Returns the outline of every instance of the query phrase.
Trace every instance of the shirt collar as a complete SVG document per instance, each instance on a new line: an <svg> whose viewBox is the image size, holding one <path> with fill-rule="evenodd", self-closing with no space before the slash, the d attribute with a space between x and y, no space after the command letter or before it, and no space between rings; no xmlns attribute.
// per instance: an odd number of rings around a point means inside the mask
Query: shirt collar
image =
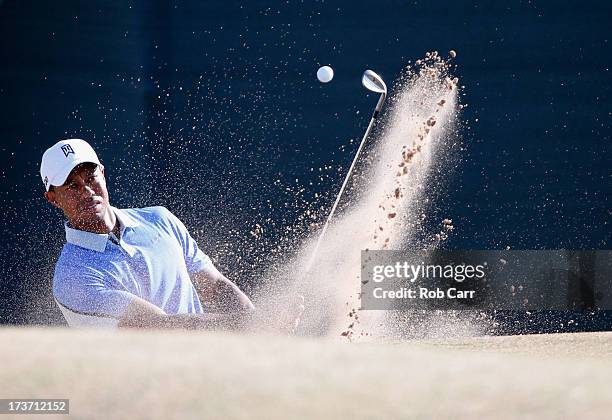
<svg viewBox="0 0 612 420"><path fill-rule="evenodd" d="M75 229L69 226L67 221L65 223L66 239L69 243L88 249L99 252L104 252L109 238L109 234L102 234ZM126 228L132 228L139 225L138 221L133 218L125 211L110 206L111 211L113 211L120 225L121 236L123 236Z"/></svg>
<svg viewBox="0 0 612 420"><path fill-rule="evenodd" d="M111 206L111 208L114 212L120 224L121 234L123 234L125 228L132 228L138 226L139 222L128 214L128 213L123 210L118 209Z"/></svg>

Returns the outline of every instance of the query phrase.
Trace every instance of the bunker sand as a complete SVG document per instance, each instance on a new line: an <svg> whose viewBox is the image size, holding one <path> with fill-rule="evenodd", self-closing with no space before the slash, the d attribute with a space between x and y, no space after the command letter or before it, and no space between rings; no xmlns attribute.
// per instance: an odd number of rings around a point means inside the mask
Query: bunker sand
<svg viewBox="0 0 612 420"><path fill-rule="evenodd" d="M349 343L331 339L299 338L195 332L129 331L112 332L43 328L2 328L0 333L2 369L0 384L2 398L70 398L70 418L236 418L432 418L447 417L462 418L606 418L612 409L609 391L612 374L612 333L590 333L392 342Z"/></svg>

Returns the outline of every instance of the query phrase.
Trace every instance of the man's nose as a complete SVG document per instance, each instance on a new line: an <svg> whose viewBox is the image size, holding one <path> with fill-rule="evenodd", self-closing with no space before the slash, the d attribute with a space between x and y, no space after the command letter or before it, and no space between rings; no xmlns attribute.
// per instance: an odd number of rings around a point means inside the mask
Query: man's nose
<svg viewBox="0 0 612 420"><path fill-rule="evenodd" d="M81 190L82 192L82 196L86 198L88 198L94 195L95 195L94 191L90 186L85 184L82 188Z"/></svg>

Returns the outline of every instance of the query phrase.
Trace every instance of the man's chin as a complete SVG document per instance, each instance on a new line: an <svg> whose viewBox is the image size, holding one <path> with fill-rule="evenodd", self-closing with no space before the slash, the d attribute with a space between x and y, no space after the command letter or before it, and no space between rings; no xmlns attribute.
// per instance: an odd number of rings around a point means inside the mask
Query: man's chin
<svg viewBox="0 0 612 420"><path fill-rule="evenodd" d="M79 214L74 218L74 224L85 227L94 226L98 226L102 222L103 222L108 209L104 204L99 203L94 206L81 210Z"/></svg>

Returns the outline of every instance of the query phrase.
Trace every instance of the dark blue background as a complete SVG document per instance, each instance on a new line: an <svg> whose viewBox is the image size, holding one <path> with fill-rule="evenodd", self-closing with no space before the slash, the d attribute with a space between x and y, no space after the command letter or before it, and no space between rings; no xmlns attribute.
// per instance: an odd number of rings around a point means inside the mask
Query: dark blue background
<svg viewBox="0 0 612 420"><path fill-rule="evenodd" d="M324 193L315 206L329 206L357 147L354 141L363 134L376 98L362 89L358 81L365 67L378 71L390 86L408 62L422 57L427 50L458 50L456 74L465 87L461 102L469 106L462 112L464 152L459 166L430 210L432 215L453 218L456 230L445 246L457 249L557 249L609 249L612 217L610 69L610 2L449 2L437 1L333 2L65 1L4 1L0 3L1 213L3 217L0 323L62 322L50 293L53 265L63 242L62 216L44 202L38 170L42 151L59 139L78 136L92 142L105 164L113 203L118 206L165 205L181 217L216 263L248 290L258 282L256 274L274 257L271 250L293 235L286 228L303 225L296 219L316 193ZM317 67L330 63L337 73L332 83L323 86L314 79ZM259 242L248 234L256 222L265 226L266 236Z"/></svg>

